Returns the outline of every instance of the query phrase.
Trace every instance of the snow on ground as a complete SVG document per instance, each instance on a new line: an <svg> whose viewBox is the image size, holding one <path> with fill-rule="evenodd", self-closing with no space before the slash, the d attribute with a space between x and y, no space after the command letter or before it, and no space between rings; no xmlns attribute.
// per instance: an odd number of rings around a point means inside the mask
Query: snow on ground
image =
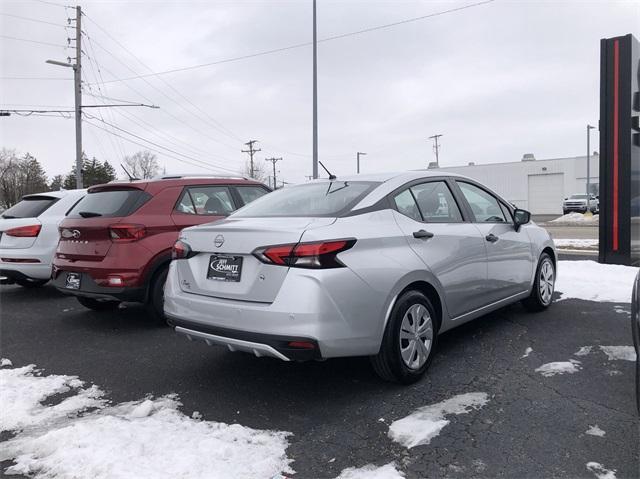
<svg viewBox="0 0 640 479"><path fill-rule="evenodd" d="M593 348L593 346L583 346L575 353L573 354L576 356L585 356L591 353Z"/></svg>
<svg viewBox="0 0 640 479"><path fill-rule="evenodd" d="M598 425L593 425L595 426L590 426L588 430L587 429L586 434L601 437L603 437L606 433L605 431L598 427Z"/></svg>
<svg viewBox="0 0 640 479"><path fill-rule="evenodd" d="M636 354L634 346L601 346L583 346L573 355L580 356L585 356L592 353L594 348L599 348L602 352L606 354L609 361L619 360L634 361L636 360Z"/></svg>
<svg viewBox="0 0 640 479"><path fill-rule="evenodd" d="M598 225L599 221L599 215L587 216L581 213L576 212L572 212L567 214L550 221L550 223L556 224L569 225L581 224L582 225Z"/></svg>
<svg viewBox="0 0 640 479"><path fill-rule="evenodd" d="M72 376L38 375L34 365L21 368L0 370L0 383L3 393L0 397L3 430L21 430L14 438L4 442L0 454L0 461L14 460L5 473L52 479L71 477L89 477L97 479L151 478L155 479L180 477L199 478L272 478L283 473L293 473L286 453L288 432L254 430L237 424L230 425L193 419L177 410L181 404L175 395L147 399L108 406L97 386L84 389L82 381ZM55 406L44 406L40 402L60 392L74 393ZM87 407L98 408L92 411L81 413Z"/></svg>
<svg viewBox="0 0 640 479"><path fill-rule="evenodd" d="M18 430L35 426L44 426L59 419L63 419L89 408L101 407L105 405L105 401L101 398L103 394L96 386L84 388L84 383L75 376L54 375L42 376L33 364L19 368L6 368L0 369L0 389L2 393L0 400L0 431L7 431ZM69 393L72 390L72 395L52 406L42 406L41 401L57 394Z"/></svg>
<svg viewBox="0 0 640 479"><path fill-rule="evenodd" d="M602 464L595 462L588 462L586 465L587 469L595 475L597 479L616 479L615 474L616 470L609 470L604 468Z"/></svg>
<svg viewBox="0 0 640 479"><path fill-rule="evenodd" d="M522 358L520 359L528 357L533 350L531 347L527 347L525 350L524 354L520 357Z"/></svg>
<svg viewBox="0 0 640 479"><path fill-rule="evenodd" d="M614 305L614 310L616 313L621 314L629 315L631 314L630 311L621 306L617 305L615 307Z"/></svg>
<svg viewBox="0 0 640 479"><path fill-rule="evenodd" d="M636 354L635 350L633 346L598 346L607 356L609 360L619 360L636 361Z"/></svg>
<svg viewBox="0 0 640 479"><path fill-rule="evenodd" d="M403 473L397 470L393 462L386 465L379 467L371 464L358 468L351 467L344 470L341 473L336 479L401 479L405 477Z"/></svg>
<svg viewBox="0 0 640 479"><path fill-rule="evenodd" d="M435 404L421 407L407 417L393 422L389 428L389 437L395 441L408 448L424 444L429 444L432 438L436 437L449 422L444 416L455 414L465 414L482 407L488 402L488 394L481 392L474 392L459 395Z"/></svg>
<svg viewBox="0 0 640 479"><path fill-rule="evenodd" d="M564 249L598 249L599 240L595 239L554 239L554 243L557 248Z"/></svg>
<svg viewBox="0 0 640 479"><path fill-rule="evenodd" d="M577 372L581 369L581 365L580 361L575 360L571 359L572 360L561 362L555 362L547 363L535 369L535 372L540 372L543 376L548 377L553 376L559 374L569 373L571 374Z"/></svg>
<svg viewBox="0 0 640 479"><path fill-rule="evenodd" d="M638 268L629 266L602 264L588 260L583 261L559 261L557 279L555 286L556 291L562 293L560 300L572 298L602 302L630 303L632 287Z"/></svg>
<svg viewBox="0 0 640 479"><path fill-rule="evenodd" d="M0 367L11 366L12 366L12 362L8 359L6 358L2 358L0 361Z"/></svg>

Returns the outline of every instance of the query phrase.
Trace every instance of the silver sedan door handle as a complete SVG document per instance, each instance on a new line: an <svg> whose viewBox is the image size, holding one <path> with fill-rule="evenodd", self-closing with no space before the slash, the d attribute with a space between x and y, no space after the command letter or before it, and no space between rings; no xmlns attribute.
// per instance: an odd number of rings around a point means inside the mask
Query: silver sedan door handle
<svg viewBox="0 0 640 479"><path fill-rule="evenodd" d="M432 233L422 229L417 231L413 232L413 237L421 239L424 238L429 239L427 238L431 238L435 235Z"/></svg>
<svg viewBox="0 0 640 479"><path fill-rule="evenodd" d="M490 234L485 237L486 241L493 243L497 242L499 239L499 237L493 234Z"/></svg>

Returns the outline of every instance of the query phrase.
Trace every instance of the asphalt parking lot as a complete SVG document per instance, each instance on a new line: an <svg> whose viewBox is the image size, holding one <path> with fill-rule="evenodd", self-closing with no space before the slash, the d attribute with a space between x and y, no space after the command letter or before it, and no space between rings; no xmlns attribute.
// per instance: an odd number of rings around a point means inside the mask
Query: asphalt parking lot
<svg viewBox="0 0 640 479"><path fill-rule="evenodd" d="M392 461L409 477L595 477L585 466L587 462L596 461L621 477L638 477L638 419L634 404L633 361L609 361L602 353L579 357L583 369L577 373L545 377L534 370L544 363L569 360L584 345L631 345L628 305L568 300L557 302L546 312L528 315L520 305L508 307L443 335L427 378L409 388L381 382L370 369L367 359L357 358L305 363L288 363L236 353L188 341L168 329L155 326L138 306L112 313L97 313L82 308L74 298L59 295L51 286L33 290L1 285L1 354L18 366L34 363L48 374L69 374L99 385L115 401L131 401L150 395L179 394L186 415L199 410L204 419L293 432L287 453L298 478L335 478L344 468L369 464L383 465ZM429 444L408 449L388 438L389 424L420 407L466 392L486 392L490 400L482 409L447 418L452 422ZM593 424L607 433L602 437L585 434ZM529 346L533 351L526 357L522 357Z"/></svg>

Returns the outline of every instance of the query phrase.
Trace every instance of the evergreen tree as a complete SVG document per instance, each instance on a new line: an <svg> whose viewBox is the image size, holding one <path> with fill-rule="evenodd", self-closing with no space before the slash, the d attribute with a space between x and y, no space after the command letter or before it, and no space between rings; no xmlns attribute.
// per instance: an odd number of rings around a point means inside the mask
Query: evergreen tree
<svg viewBox="0 0 640 479"><path fill-rule="evenodd" d="M63 189L64 179L62 175L58 175L54 176L49 186L49 190L52 191L59 191L62 187Z"/></svg>

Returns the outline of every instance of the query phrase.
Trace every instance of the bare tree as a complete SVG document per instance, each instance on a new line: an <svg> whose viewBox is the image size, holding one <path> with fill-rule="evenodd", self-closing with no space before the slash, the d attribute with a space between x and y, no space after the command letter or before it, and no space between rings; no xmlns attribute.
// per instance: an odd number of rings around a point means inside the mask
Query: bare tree
<svg viewBox="0 0 640 479"><path fill-rule="evenodd" d="M42 192L48 190L47 178L44 170L36 158L28 153L21 158L18 157L15 150L3 148L0 151L0 204L4 207L8 208L19 201L23 195Z"/></svg>
<svg viewBox="0 0 640 479"><path fill-rule="evenodd" d="M258 181L263 182L267 179L267 174L266 169L264 164L254 161L253 168L253 175L252 173L250 160L247 160L243 170L242 175L247 178L252 178Z"/></svg>
<svg viewBox="0 0 640 479"><path fill-rule="evenodd" d="M159 175L160 168L157 160L157 156L149 151L145 150L136 153L131 156L125 157L125 163L129 172L133 176L140 179L147 179Z"/></svg>

